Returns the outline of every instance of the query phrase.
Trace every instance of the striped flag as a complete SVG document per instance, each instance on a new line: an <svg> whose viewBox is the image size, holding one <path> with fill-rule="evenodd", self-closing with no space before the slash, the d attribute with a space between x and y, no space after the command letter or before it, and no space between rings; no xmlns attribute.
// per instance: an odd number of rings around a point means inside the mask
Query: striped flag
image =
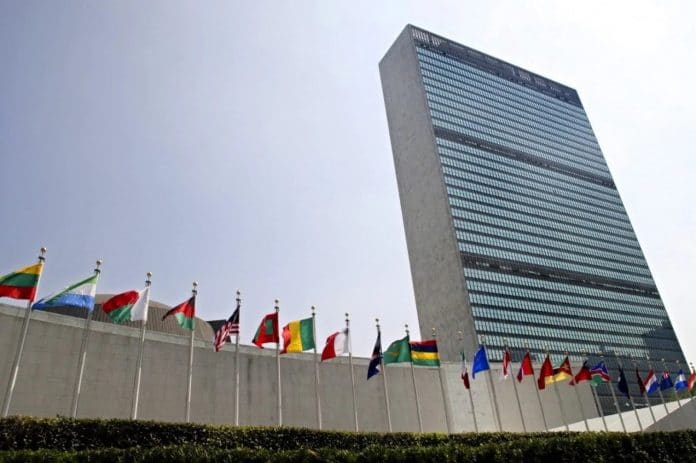
<svg viewBox="0 0 696 463"><path fill-rule="evenodd" d="M502 363L501 376L501 380L505 380L510 375L511 367L511 356L510 352L506 348L503 355Z"/></svg>
<svg viewBox="0 0 696 463"><path fill-rule="evenodd" d="M236 309L226 322L219 328L215 334L214 345L215 351L219 352L224 345L228 341L230 334L239 335L240 304L238 300Z"/></svg>

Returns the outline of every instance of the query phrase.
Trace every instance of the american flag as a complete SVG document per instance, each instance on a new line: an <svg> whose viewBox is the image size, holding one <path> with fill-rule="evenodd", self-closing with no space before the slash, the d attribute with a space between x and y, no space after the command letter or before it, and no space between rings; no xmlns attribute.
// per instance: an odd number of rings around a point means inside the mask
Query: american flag
<svg viewBox="0 0 696 463"><path fill-rule="evenodd" d="M234 334L239 335L240 300L239 302L238 300L236 309L226 322L222 325L215 335L214 344L215 351L218 353L227 341L230 335Z"/></svg>

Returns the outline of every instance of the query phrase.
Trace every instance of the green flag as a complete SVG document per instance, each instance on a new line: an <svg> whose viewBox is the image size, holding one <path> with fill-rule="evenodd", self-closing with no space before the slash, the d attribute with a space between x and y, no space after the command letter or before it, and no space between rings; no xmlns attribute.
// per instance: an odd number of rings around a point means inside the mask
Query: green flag
<svg viewBox="0 0 696 463"><path fill-rule="evenodd" d="M385 364L405 362L411 362L411 353L409 343L409 336L407 336L390 344L387 350L383 352L383 363Z"/></svg>

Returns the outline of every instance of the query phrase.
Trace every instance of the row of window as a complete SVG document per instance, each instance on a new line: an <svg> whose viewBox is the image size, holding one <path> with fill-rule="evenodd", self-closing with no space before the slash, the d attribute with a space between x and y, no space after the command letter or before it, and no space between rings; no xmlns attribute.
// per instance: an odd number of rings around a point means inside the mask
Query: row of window
<svg viewBox="0 0 696 463"><path fill-rule="evenodd" d="M532 325L525 325L513 323L506 323L495 321L476 319L475 324L477 332L484 332L495 333L502 336L533 337L545 338L549 340L585 342L590 344L618 346L632 348L647 348L648 346L645 339L622 336L612 336L607 340L600 340L590 339L589 333L581 331L556 329ZM650 339L650 347L656 347L667 350L674 348L678 349L678 345L673 341L668 341L660 339Z"/></svg>
<svg viewBox="0 0 696 463"><path fill-rule="evenodd" d="M464 119L436 109L430 110L434 126L440 127L503 146L509 149L516 150L532 156L536 156L596 175L605 178L609 177L608 169L603 165L592 165L580 157L564 153L557 149L553 149L541 144L528 140L525 134L509 130L504 126L476 118Z"/></svg>
<svg viewBox="0 0 696 463"><path fill-rule="evenodd" d="M560 251L541 246L536 243L519 242L501 238L497 236L486 235L475 232L467 232L457 231L456 236L460 244L464 243L488 246L503 250L520 252L526 255L539 257L547 259L547 266L557 269L560 265L579 264L579 268L588 267L587 274L594 269L598 271L607 271L611 275L617 274L613 270L619 270L618 275L632 275L638 277L649 277L650 273L646 266L634 266L592 258L570 252Z"/></svg>
<svg viewBox="0 0 696 463"><path fill-rule="evenodd" d="M577 126L585 129L589 133L593 132L583 109L548 96L525 87L511 82L457 61L431 52L418 50L419 60L421 69L426 63L448 72L460 82L465 83L472 81L478 82L484 90L490 91L515 101L526 106L527 110L541 114L551 114L560 121L566 121L572 126ZM464 79L463 75L467 75L468 79Z"/></svg>
<svg viewBox="0 0 696 463"><path fill-rule="evenodd" d="M520 178L528 178L539 184L550 185L554 190L574 191L595 200L600 200L619 207L619 210L623 211L623 207L617 190L609 187L591 182L530 163L500 155L469 145L456 142L437 137L436 141L440 153L461 160L485 166L496 172L505 172Z"/></svg>
<svg viewBox="0 0 696 463"><path fill-rule="evenodd" d="M564 133L547 126L543 126L530 122L525 119L512 120L492 114L485 107L481 109L473 105L463 106L429 93L427 96L430 109L434 109L465 120L473 119L484 122L489 126L493 125L497 127L505 128L506 132L523 138L533 143L564 153L574 159L582 159L590 165L601 166L605 165L600 150L592 150L572 140Z"/></svg>
<svg viewBox="0 0 696 463"><path fill-rule="evenodd" d="M445 83L444 79L432 72L423 77L424 86L428 96L438 97L439 102L453 107L464 106L471 106L503 119L520 120L540 129L551 129L576 143L588 148L592 151L601 155L601 150L594 136L578 129L559 122L552 116L543 117L523 110L516 104L504 104L496 99L492 98L486 90L481 90L477 85L453 86Z"/></svg>
<svg viewBox="0 0 696 463"><path fill-rule="evenodd" d="M470 190L485 192L493 191L497 197L532 206L537 206L540 210L548 209L566 214L573 210L573 214L586 220L632 231L630 223L626 214L614 212L591 204L575 201L556 194L549 194L531 190L525 186L521 186L511 182L501 181L480 175L480 169L472 168L463 162L441 156L441 163L451 168L450 172L456 172L455 176L471 186Z"/></svg>
<svg viewBox="0 0 696 463"><path fill-rule="evenodd" d="M639 315L638 324L642 325L653 326L664 323L667 319L665 310L661 306L657 307L653 305L641 305L621 299L622 293L616 293L616 299L601 298L557 292L549 289L536 289L467 278L467 288L471 294L487 294L526 300L532 303L537 302L554 304L581 309L586 309L568 315L621 322L626 321L625 315Z"/></svg>
<svg viewBox="0 0 696 463"><path fill-rule="evenodd" d="M544 358L547 350L558 352L568 352L570 358L579 361L585 354L596 355L602 352L610 352L623 357L646 358L648 355L653 358L678 358L682 356L681 351L677 349L675 350L647 348L638 348L623 346L606 345L601 343L593 343L589 342L581 343L576 342L519 337L514 335L500 335L494 332L483 330L478 334L484 335L487 343L487 353L489 359L501 359L503 350L507 339L507 345L516 349L524 349L528 346L532 351L544 353L537 355L537 362ZM554 365L558 365L564 356L556 355L551 357Z"/></svg>
<svg viewBox="0 0 696 463"><path fill-rule="evenodd" d="M496 308L513 312L518 312L521 318L525 312L535 312L555 316L579 317L589 319L600 319L618 326L623 323L629 323L652 329L669 328L670 325L665 313L661 318L642 315L638 313L634 315L609 311L604 312L600 309L594 308L583 308L576 306L566 305L550 302L545 302L537 300L517 299L507 296L477 292L469 293L471 305L477 307L483 306L491 308Z"/></svg>
<svg viewBox="0 0 696 463"><path fill-rule="evenodd" d="M457 170L443 165L444 180L451 204L467 208L467 202L460 199L470 200L482 204L486 204L502 210L517 212L541 219L551 220L556 223L580 227L598 232L602 232L631 240L636 240L635 235L630 227L623 227L611 226L600 222L587 220L586 215L568 209L564 210L549 204L544 207L533 207L528 204L532 201L514 200L503 197L503 193L490 188L478 187L477 191L483 191L483 195L472 189L470 183L457 177Z"/></svg>
<svg viewBox="0 0 696 463"><path fill-rule="evenodd" d="M622 281L649 285L654 284L650 278L638 276L624 272L616 272L586 265L579 265L555 259L540 257L524 253L515 252L497 248L490 244L484 246L479 244L464 242L459 242L458 246L460 251L471 254L509 261L580 273L589 275L590 276L595 275L617 280Z"/></svg>
<svg viewBox="0 0 696 463"><path fill-rule="evenodd" d="M526 217L521 219L516 215L471 202L465 206L452 208L454 228L465 228L467 221L481 224L490 225L496 228L500 227L523 232L535 235L544 236L561 240L582 243L604 249L617 249L621 247L620 251L642 257L641 251L632 252L637 248L629 248L631 241L611 236L606 233L599 233L576 227L567 227L562 224L547 228L543 220L539 220L534 217Z"/></svg>
<svg viewBox="0 0 696 463"><path fill-rule="evenodd" d="M659 296L640 295L583 285L559 282L545 279L525 277L520 275L484 270L479 268L465 267L464 273L467 280L478 280L482 282L501 283L507 286L514 286L558 293L575 295L611 301L624 302L635 305L637 310L642 307L655 307L659 312L660 316L666 316L666 312ZM639 311L636 313L644 313Z"/></svg>
<svg viewBox="0 0 696 463"><path fill-rule="evenodd" d="M628 222L626 214L623 210L618 210L616 206L612 207L603 202L595 201L586 197L564 191L560 191L548 186L505 174L497 173L485 167L481 167L473 163L459 161L441 152L440 159L442 164L457 169L459 178L493 187L502 191L515 192L524 196L536 199L542 198L547 202L559 204L570 208L587 211L591 211L598 216L604 216L611 219L623 219Z"/></svg>
<svg viewBox="0 0 696 463"><path fill-rule="evenodd" d="M630 337L641 337L661 338L674 342L674 335L671 329L658 326L647 327L634 325L619 321L613 322L599 321L595 319L570 317L566 313L552 314L545 314L527 311L523 312L477 305L472 309L475 319L487 319L547 326L563 329L587 330L587 339L599 342L608 342L611 337L630 335Z"/></svg>
<svg viewBox="0 0 696 463"><path fill-rule="evenodd" d="M606 169L598 169L575 160L571 160L552 150L528 142L518 137L505 134L499 129L494 129L469 121L462 120L436 111L431 111L432 123L434 127L445 129L490 143L499 145L509 149L551 161L610 181L611 177Z"/></svg>
<svg viewBox="0 0 696 463"><path fill-rule="evenodd" d="M424 55L420 60L421 74L427 69L433 71L447 74L457 85L462 84L478 85L480 89L495 95L522 105L526 111L535 114L552 116L561 122L585 131L589 134L593 133L592 128L583 109L558 100L520 85L496 77L470 66L460 65L455 61L443 60L438 57L433 58Z"/></svg>
<svg viewBox="0 0 696 463"><path fill-rule="evenodd" d="M482 234L492 237L501 237L523 243L540 245L552 250L564 252L569 252L582 257L598 257L608 264L616 263L620 264L635 265L643 268L647 268L647 264L643 259L631 257L609 251L604 251L597 248L591 248L587 246L577 245L577 243L546 238L517 232L484 225L476 223L465 222L463 226L456 228L457 237L465 241L470 234Z"/></svg>

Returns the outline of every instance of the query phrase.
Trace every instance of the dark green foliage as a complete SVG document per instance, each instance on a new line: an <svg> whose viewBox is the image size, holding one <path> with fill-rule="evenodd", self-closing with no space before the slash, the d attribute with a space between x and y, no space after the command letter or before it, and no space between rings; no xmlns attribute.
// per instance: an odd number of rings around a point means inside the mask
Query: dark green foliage
<svg viewBox="0 0 696 463"><path fill-rule="evenodd" d="M589 463L653 461L683 463L696 461L696 431L635 434L611 433L541 433L521 434L513 433L447 434L321 432L304 429L214 426L190 424L171 424L141 421L10 418L0 420L0 462L161 462L223 462L296 463L332 462L336 463L421 462Z"/></svg>

